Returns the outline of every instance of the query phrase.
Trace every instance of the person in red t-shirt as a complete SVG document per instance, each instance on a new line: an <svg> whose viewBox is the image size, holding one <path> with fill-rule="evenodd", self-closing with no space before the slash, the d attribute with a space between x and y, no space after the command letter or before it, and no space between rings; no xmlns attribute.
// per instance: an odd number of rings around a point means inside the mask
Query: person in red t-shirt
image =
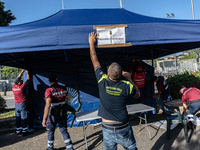
<svg viewBox="0 0 200 150"><path fill-rule="evenodd" d="M23 133L23 135L26 135L27 132L32 132L33 130L28 129L27 124L27 111L26 107L27 97L26 89L30 81L29 73L27 69L26 72L27 76L27 80L24 84L23 81L21 78L21 77L24 72L24 70L22 70L18 76L14 79L14 84L12 88L13 94L14 94L15 102L15 106L16 124L16 133L19 134Z"/></svg>
<svg viewBox="0 0 200 150"><path fill-rule="evenodd" d="M195 114L199 109L200 111L200 90L194 87L187 88L184 86L180 86L179 89L179 93L182 94L183 111L183 115L186 116L186 113L187 109L191 112L189 113Z"/></svg>
<svg viewBox="0 0 200 150"><path fill-rule="evenodd" d="M45 105L43 118L42 125L44 128L45 126L48 131L48 150L53 150L54 136L55 128L58 122L59 126L59 128L65 142L67 150L73 150L73 146L68 132L67 131L67 121L66 110L64 109L65 101L65 100L69 100L69 97L68 92L65 87L58 84L57 81L57 77L55 74L51 74L49 77L49 79L50 87L46 89L45 93L45 97L46 105Z"/></svg>

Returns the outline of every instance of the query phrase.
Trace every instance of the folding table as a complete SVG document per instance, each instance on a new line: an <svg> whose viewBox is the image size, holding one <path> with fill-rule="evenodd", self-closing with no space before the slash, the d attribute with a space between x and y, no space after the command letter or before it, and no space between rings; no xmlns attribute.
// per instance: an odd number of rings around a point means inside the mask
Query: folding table
<svg viewBox="0 0 200 150"><path fill-rule="evenodd" d="M86 145L86 149L88 149L86 135L86 130L87 126L93 121L88 122L85 126L85 121L100 119L102 118L96 114L98 114L98 110L90 110L92 111L88 111L80 112L76 113L76 120L79 122L83 122L83 128L84 138ZM147 122L146 112L148 111L152 111L156 108L143 104L139 103L140 104L134 104L125 106L127 107L128 114L144 113L144 118L141 116L136 115L140 118L140 121L139 126L140 126L143 119L145 121L145 125L149 133L151 139L151 134L148 127Z"/></svg>

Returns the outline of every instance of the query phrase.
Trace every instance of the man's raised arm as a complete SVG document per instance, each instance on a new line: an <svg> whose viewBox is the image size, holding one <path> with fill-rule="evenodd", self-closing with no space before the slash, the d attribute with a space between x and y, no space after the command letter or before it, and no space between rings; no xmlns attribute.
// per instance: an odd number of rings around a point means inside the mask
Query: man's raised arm
<svg viewBox="0 0 200 150"><path fill-rule="evenodd" d="M96 43L97 33L96 35L93 31L90 35L89 33L89 37L90 51L90 55L91 59L94 69L95 71L96 69L96 68L100 66L100 64L97 57L94 44Z"/></svg>
<svg viewBox="0 0 200 150"><path fill-rule="evenodd" d="M137 87L131 78L131 74L128 72L122 71L122 74L126 80L128 80L135 88L137 92L137 94L133 97L135 98L139 98L141 96L139 88Z"/></svg>
<svg viewBox="0 0 200 150"><path fill-rule="evenodd" d="M20 75L16 76L21 78L23 73L24 73L25 70L24 69L18 74Z"/></svg>
<svg viewBox="0 0 200 150"><path fill-rule="evenodd" d="M27 79L26 83L29 84L30 82L30 77L28 69L27 71L26 69Z"/></svg>

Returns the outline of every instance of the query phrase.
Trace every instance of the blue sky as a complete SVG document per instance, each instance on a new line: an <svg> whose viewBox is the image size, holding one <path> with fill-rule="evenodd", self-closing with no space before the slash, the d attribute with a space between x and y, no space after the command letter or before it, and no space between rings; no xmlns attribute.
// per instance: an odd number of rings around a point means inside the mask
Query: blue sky
<svg viewBox="0 0 200 150"><path fill-rule="evenodd" d="M176 14L174 19L192 19L192 13L191 0L122 0L123 8L136 13L149 16L161 18L167 18L166 13L170 14L172 13ZM57 12L62 9L62 0L2 0L5 4L5 10L10 9L14 15L17 19L13 21L10 25L14 25L19 24L35 21L49 16ZM81 9L102 8L120 8L120 0L64 0L65 9ZM194 5L195 19L200 19L200 0L193 0Z"/></svg>

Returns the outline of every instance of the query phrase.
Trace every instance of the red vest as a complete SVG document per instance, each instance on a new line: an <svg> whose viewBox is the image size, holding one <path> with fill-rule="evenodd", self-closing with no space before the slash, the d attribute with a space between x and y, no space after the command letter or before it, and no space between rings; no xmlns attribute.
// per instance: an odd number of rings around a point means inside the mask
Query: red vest
<svg viewBox="0 0 200 150"><path fill-rule="evenodd" d="M145 80L146 72L146 68L143 68L146 66L141 65L137 66L136 71L133 71L132 68L132 64L129 69L129 71L130 71L133 78L134 82L138 88L141 88L145 86Z"/></svg>
<svg viewBox="0 0 200 150"><path fill-rule="evenodd" d="M51 98L52 99L51 103L55 103L64 102L66 97L68 94L68 93L64 86L59 85L58 83L54 83L52 86L52 87L47 88L45 92L45 101L47 98Z"/></svg>

